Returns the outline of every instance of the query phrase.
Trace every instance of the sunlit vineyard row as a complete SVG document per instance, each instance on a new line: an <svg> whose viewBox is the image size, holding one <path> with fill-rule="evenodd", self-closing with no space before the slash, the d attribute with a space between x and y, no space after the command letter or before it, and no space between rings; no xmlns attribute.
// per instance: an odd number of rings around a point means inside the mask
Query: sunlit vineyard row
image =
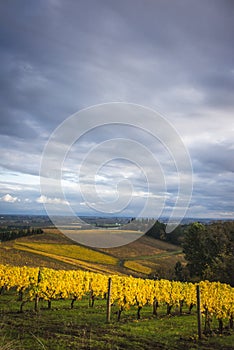
<svg viewBox="0 0 234 350"><path fill-rule="evenodd" d="M119 307L120 311L128 309L133 306L140 308L146 305L152 305L156 314L157 307L163 304L167 306L168 314L173 307L181 308L195 306L197 302L196 295L196 284L188 282L183 282L164 280L155 280L136 278L129 276L107 275L77 270L66 271L64 270L55 270L47 268L15 267L12 266L0 265L0 288L7 290L15 290L22 295L24 301L38 300L42 299L50 302L54 300L63 299L69 299L73 301L79 300L88 295L94 298L104 298L108 291L108 278L112 277L111 302ZM201 292L201 312L208 318L213 316L219 320L227 319L232 321L234 314L234 288L228 285L217 282L203 281L199 283Z"/></svg>

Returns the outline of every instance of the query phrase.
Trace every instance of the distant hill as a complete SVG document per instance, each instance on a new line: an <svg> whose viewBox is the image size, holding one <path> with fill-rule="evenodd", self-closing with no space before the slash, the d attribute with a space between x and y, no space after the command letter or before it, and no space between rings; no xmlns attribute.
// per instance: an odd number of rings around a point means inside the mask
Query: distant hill
<svg viewBox="0 0 234 350"><path fill-rule="evenodd" d="M185 262L181 247L150 237L144 236L132 243L121 247L104 249L95 249L83 246L73 242L54 228L44 228L42 234L19 238L11 241L0 243L0 263L23 266L23 265L32 266L45 266L60 269L83 269L96 272L124 274L142 277L148 277L169 278L173 276L174 271L174 267L177 261Z"/></svg>

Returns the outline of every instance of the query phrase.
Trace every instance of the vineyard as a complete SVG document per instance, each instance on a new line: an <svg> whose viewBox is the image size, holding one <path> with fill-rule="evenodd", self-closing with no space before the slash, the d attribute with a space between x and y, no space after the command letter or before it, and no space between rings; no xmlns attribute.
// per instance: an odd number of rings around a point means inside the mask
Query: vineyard
<svg viewBox="0 0 234 350"><path fill-rule="evenodd" d="M0 284L1 292L6 291L15 292L21 301L20 306L21 313L26 302L34 302L34 308L37 312L40 307L40 301L48 301L48 308L51 308L51 303L56 300L70 300L72 309L75 302L84 298L89 298L90 305L94 304L96 299L106 299L108 292L108 281L111 276L112 283L111 294L109 295L110 303L118 308L118 320L120 320L122 311L128 310L133 306L137 311L136 316L140 320L142 307L148 306L152 306L152 313L157 316L158 309L162 306L166 306L166 312L169 316L174 308L182 315L184 309L190 312L197 302L196 289L196 284L185 282L181 282L165 280L154 280L135 278L129 276L107 275L90 272L75 270L66 271L64 270L55 270L47 268L17 267L0 265ZM214 317L218 321L221 334L225 325L233 329L234 305L234 288L228 285L217 282L203 281L199 283L201 294L201 311L205 321L205 327L204 331L207 333L211 332L211 321Z"/></svg>

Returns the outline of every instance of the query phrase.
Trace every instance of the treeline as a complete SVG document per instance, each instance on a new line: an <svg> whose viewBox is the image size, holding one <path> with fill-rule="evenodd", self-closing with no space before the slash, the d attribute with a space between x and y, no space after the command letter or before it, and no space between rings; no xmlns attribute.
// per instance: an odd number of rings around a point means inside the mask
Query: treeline
<svg viewBox="0 0 234 350"><path fill-rule="evenodd" d="M185 230L189 228L190 224L180 225L171 233L166 233L166 224L163 223L157 220L151 228L147 231L146 235L152 237L156 239L158 239L177 245L181 245L183 241L184 235Z"/></svg>
<svg viewBox="0 0 234 350"><path fill-rule="evenodd" d="M151 228L146 235L181 246L185 255L186 264L182 264L179 260L174 267L174 274L177 280L184 281L190 280L195 282L206 279L210 281L219 281L234 286L234 221L225 221L215 222L208 224L203 224L198 222L186 225L181 225L175 229L172 233L166 234L166 225L158 221Z"/></svg>
<svg viewBox="0 0 234 350"><path fill-rule="evenodd" d="M225 222L216 222L208 225L204 225L200 223L194 223L185 231L182 244L187 264L185 268L187 268L191 277L195 280L199 280L206 279L212 281L218 281L230 284L230 285L234 286L234 221L227 221Z"/></svg>
<svg viewBox="0 0 234 350"><path fill-rule="evenodd" d="M5 241L13 240L17 238L34 235L43 233L43 231L41 228L25 227L16 228L11 226L6 226L8 227L1 227L0 230L0 241L4 242Z"/></svg>

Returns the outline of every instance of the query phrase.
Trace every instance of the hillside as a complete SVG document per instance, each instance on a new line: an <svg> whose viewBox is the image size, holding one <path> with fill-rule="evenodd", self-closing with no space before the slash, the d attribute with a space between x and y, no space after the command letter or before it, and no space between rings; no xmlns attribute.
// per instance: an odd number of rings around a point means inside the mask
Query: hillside
<svg viewBox="0 0 234 350"><path fill-rule="evenodd" d="M62 234L56 229L50 228L46 228L43 234L21 238L6 242L2 242L0 246L0 263L16 265L39 266L44 266L59 269L83 269L97 272L125 274L142 277L152 276L161 277L169 277L173 272L175 263L179 260L184 261L181 247L176 246L150 237L144 236L132 243L121 247L105 249L94 249L77 244Z"/></svg>

